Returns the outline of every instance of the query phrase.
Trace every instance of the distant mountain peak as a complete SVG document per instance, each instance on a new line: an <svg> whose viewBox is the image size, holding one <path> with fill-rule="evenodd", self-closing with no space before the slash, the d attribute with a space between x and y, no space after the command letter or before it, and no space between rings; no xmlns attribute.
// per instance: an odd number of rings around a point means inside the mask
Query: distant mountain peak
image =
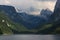
<svg viewBox="0 0 60 40"><path fill-rule="evenodd" d="M52 11L49 9L42 9L40 16L41 15L45 15L43 16L47 15L48 15L48 16L52 14Z"/></svg>

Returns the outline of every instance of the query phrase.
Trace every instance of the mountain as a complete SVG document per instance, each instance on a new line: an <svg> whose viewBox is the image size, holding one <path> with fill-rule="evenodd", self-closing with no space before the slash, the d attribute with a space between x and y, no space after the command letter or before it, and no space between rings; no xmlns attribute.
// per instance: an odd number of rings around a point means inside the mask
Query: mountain
<svg viewBox="0 0 60 40"><path fill-rule="evenodd" d="M53 26L52 29L55 29L55 33L59 33L60 35L60 0L57 0L55 7L54 12L51 16L52 22L53 22Z"/></svg>
<svg viewBox="0 0 60 40"><path fill-rule="evenodd" d="M37 28L38 26L42 27L40 26L51 21L49 21L50 16L54 13L48 9L42 9L42 10L39 16L30 15L25 13L26 12L20 13L20 17L21 15L24 20L23 24L27 27L32 28ZM27 24L28 24L28 25L27 26Z"/></svg>
<svg viewBox="0 0 60 40"><path fill-rule="evenodd" d="M17 13L14 7L13 6L1 5L0 6L0 34L60 34L60 13L59 15L60 11L60 6L59 8L60 4L60 1L58 0L57 0L56 7L55 5L54 13L53 13L48 9L44 9L42 10L40 15L38 16L30 15L25 12ZM56 21L56 19L57 19L57 20ZM50 22L52 23L49 23Z"/></svg>
<svg viewBox="0 0 60 40"><path fill-rule="evenodd" d="M60 0L57 0L55 7L54 12L51 16L51 17L53 21L57 21L60 20Z"/></svg>
<svg viewBox="0 0 60 40"><path fill-rule="evenodd" d="M40 14L39 16L30 15L25 13L24 11L24 13L20 13L20 15L24 20L23 24L27 27L32 28L37 28L38 26L42 27L40 26L46 23L50 22L49 19L53 12L48 9L43 10L45 9L43 9ZM25 23L26 23L26 24L25 25ZM28 24L28 25L27 26L27 24Z"/></svg>
<svg viewBox="0 0 60 40"><path fill-rule="evenodd" d="M11 28L10 30L7 24L8 24L8 19L4 14L4 12L0 10L0 29L1 33L0 34L2 33L3 34L13 34Z"/></svg>
<svg viewBox="0 0 60 40"><path fill-rule="evenodd" d="M6 35L13 34L21 34L19 33L27 31L28 34L29 31L31 31L26 28L21 24L13 22L5 13L4 11L0 10L0 34Z"/></svg>
<svg viewBox="0 0 60 40"><path fill-rule="evenodd" d="M25 27L30 29L35 28L40 24L44 23L42 22L45 21L43 18L36 16L32 15L28 15L28 14L24 12L20 13L17 13L14 7L13 6L1 5L0 6L0 10L3 10L5 13L13 22L17 23L21 24L20 23L24 25ZM8 12L8 10L9 10L9 11Z"/></svg>
<svg viewBox="0 0 60 40"><path fill-rule="evenodd" d="M15 33L20 33L20 31L26 31L27 29L21 23L17 23L16 20L18 21L18 20L20 21L19 18L21 19L16 12L15 8L11 6L6 6L6 5L0 5L0 35L2 33L2 34L13 34L14 33L15 34ZM3 23L1 21L3 21ZM13 30L15 30L13 31ZM14 17L14 18L13 17ZM18 17L19 17L19 18ZM4 22L5 21L5 22Z"/></svg>
<svg viewBox="0 0 60 40"><path fill-rule="evenodd" d="M23 21L25 22L22 22L25 26L31 29L33 28L33 29L38 27L36 26L38 26L44 23L45 22L47 21L43 18L39 16L29 15L25 13L23 14L22 12L20 16L23 16ZM24 14L25 14L25 15L24 16Z"/></svg>
<svg viewBox="0 0 60 40"><path fill-rule="evenodd" d="M12 6L4 5L0 5L0 10L4 11L7 16L14 21L15 19L16 21L17 17L16 19L15 16L16 18L18 14L16 12L15 8ZM14 20L12 19L14 18Z"/></svg>
<svg viewBox="0 0 60 40"><path fill-rule="evenodd" d="M43 28L39 28L38 32L36 33L39 34L60 34L60 0L57 0L54 11L50 16L49 14L49 19L50 23L47 23L41 26ZM42 13L42 15L43 15L43 14ZM44 13L44 15L45 15L45 14Z"/></svg>
<svg viewBox="0 0 60 40"><path fill-rule="evenodd" d="M49 21L50 16L54 13L50 10L48 9L42 9L41 14L40 12L40 16L48 21Z"/></svg>
<svg viewBox="0 0 60 40"><path fill-rule="evenodd" d="M52 15L50 17L51 21L50 19L51 23L48 23L42 26L42 28L40 29L41 30L36 33L39 34L60 34L60 0L57 0L54 11Z"/></svg>
<svg viewBox="0 0 60 40"><path fill-rule="evenodd" d="M0 6L0 10L2 10L8 14L6 15L14 15L15 12L16 14L16 11L14 7L13 6L1 5ZM12 14L12 13L13 13L14 14Z"/></svg>
<svg viewBox="0 0 60 40"><path fill-rule="evenodd" d="M25 12L17 13L14 7L13 6L1 5L0 6L0 10L3 10L5 13L13 22L21 24L25 26L26 28L31 29L37 28L39 26L44 24L48 22L49 16L53 13L51 11L47 9L45 10L43 10L41 11L41 15L39 16L30 15ZM8 10L9 10L9 11L8 12Z"/></svg>

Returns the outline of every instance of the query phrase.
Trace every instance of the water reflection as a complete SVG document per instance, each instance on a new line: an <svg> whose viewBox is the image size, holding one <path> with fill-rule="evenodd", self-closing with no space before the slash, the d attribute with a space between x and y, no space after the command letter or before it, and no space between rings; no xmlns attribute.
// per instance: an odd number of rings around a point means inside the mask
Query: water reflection
<svg viewBox="0 0 60 40"><path fill-rule="evenodd" d="M58 35L14 35L10 36L0 36L0 40L60 40L60 36Z"/></svg>

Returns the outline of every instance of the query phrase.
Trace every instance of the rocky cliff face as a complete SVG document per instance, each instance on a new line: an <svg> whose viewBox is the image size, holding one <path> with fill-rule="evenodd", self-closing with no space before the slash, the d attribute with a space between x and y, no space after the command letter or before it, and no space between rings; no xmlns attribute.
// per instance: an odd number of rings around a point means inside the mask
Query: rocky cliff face
<svg viewBox="0 0 60 40"><path fill-rule="evenodd" d="M54 12L51 16L52 20L57 21L60 19L60 0L57 0L55 7Z"/></svg>

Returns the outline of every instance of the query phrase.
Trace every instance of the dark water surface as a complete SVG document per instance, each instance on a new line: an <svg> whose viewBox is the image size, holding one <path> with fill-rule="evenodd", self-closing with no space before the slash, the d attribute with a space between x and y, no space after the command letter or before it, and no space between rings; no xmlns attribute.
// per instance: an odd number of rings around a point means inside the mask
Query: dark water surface
<svg viewBox="0 0 60 40"><path fill-rule="evenodd" d="M0 36L0 40L60 40L60 36L58 35L11 35L7 36Z"/></svg>

